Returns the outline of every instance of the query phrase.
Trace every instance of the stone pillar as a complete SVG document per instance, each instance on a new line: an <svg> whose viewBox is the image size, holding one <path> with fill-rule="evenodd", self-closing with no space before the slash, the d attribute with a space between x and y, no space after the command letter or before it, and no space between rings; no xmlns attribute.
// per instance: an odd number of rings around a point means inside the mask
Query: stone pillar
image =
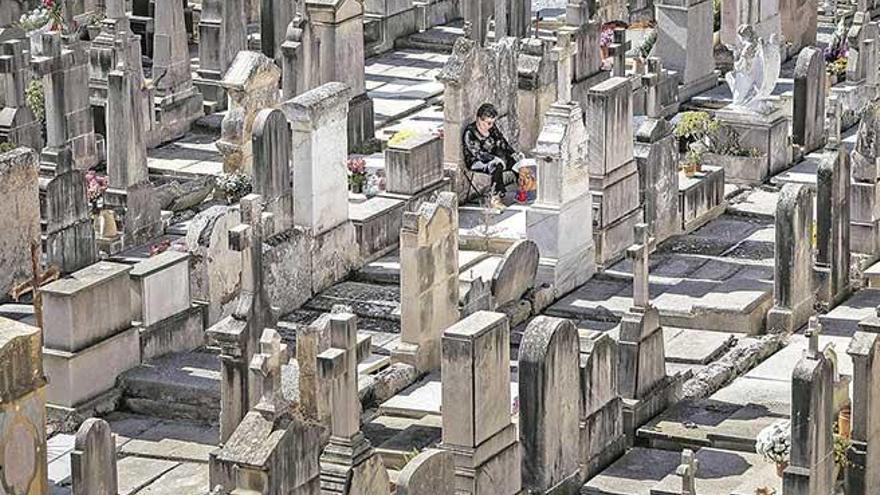
<svg viewBox="0 0 880 495"><path fill-rule="evenodd" d="M851 464L847 467L846 480L846 493L874 493L880 490L880 449L877 445L880 433L880 372L880 319L876 314L859 324L859 329L852 338L847 351L853 362L853 385L851 446L846 457Z"/></svg>
<svg viewBox="0 0 880 495"><path fill-rule="evenodd" d="M767 315L767 332L792 332L806 323L813 310L813 295L810 268L812 260L811 234L813 226L812 203L812 193L806 185L787 184L782 188L777 205L776 214L776 244L774 286L774 306Z"/></svg>
<svg viewBox="0 0 880 495"><path fill-rule="evenodd" d="M7 142L37 150L43 149L43 142L41 126L26 103L25 96L26 85L28 80L29 52L26 40L14 39L0 43L0 109L5 109L0 118L0 141Z"/></svg>
<svg viewBox="0 0 880 495"><path fill-rule="evenodd" d="M820 148L824 145L825 98L826 89L824 68L825 64L823 55L821 50L811 47L807 47L802 49L797 59L794 81L795 85L794 94L792 129L792 140L794 144L801 146L802 152L806 154Z"/></svg>
<svg viewBox="0 0 880 495"><path fill-rule="evenodd" d="M815 264L818 286L817 299L829 308L835 306L850 294L850 155L841 149L829 148L822 154L817 173L816 227L817 249Z"/></svg>
<svg viewBox="0 0 880 495"><path fill-rule="evenodd" d="M483 46L486 42L488 30L488 21L495 13L495 0L470 0L472 1L462 2L462 13L466 27L465 32L466 37L476 42L478 46Z"/></svg>
<svg viewBox="0 0 880 495"><path fill-rule="evenodd" d="M447 329L442 337L442 403L457 406L444 408L441 448L455 454L455 493L473 495L513 495L521 492L520 454L516 428L511 419L509 340L509 327L507 317L503 314L484 311L478 311ZM505 473L495 477L489 473Z"/></svg>
<svg viewBox="0 0 880 495"><path fill-rule="evenodd" d="M662 59L665 66L678 73L681 85L679 91L681 101L685 102L695 95L713 87L717 84L717 78L714 72L715 64L713 52L713 5L711 0L658 0L655 4L657 28L657 39L654 50L654 56ZM724 2L725 7L733 2Z"/></svg>
<svg viewBox="0 0 880 495"><path fill-rule="evenodd" d="M115 435L111 432L109 424L104 420L96 418L89 418L80 426L75 439L75 446L70 458L71 466L72 490L73 495L117 495L117 476Z"/></svg>
<svg viewBox="0 0 880 495"><path fill-rule="evenodd" d="M643 213L638 195L631 192L638 190L640 179L637 165L633 156L632 90L629 78L613 77L591 88L588 95L587 119L589 171L593 208L595 214L593 235L596 248L596 264L600 267L607 267L622 258L626 250L633 242L632 233L635 225L643 220Z"/></svg>
<svg viewBox="0 0 880 495"><path fill-rule="evenodd" d="M248 386L249 378L249 363L247 355L247 321L227 317L211 327L207 331L209 338L220 347L221 390L220 417L220 444L225 443L236 429L250 407Z"/></svg>
<svg viewBox="0 0 880 495"><path fill-rule="evenodd" d="M587 102L587 95L590 88L609 77L609 71L602 70L601 50L599 41L602 23L596 14L596 3L579 0L569 0L566 12L566 25L559 30L573 30L573 37L577 46L577 50L574 55L574 61L573 96L580 104L582 108L586 108Z"/></svg>
<svg viewBox="0 0 880 495"><path fill-rule="evenodd" d="M206 113L212 113L226 109L227 102L226 92L220 83L238 53L247 49L247 33L243 0L202 0L202 11L198 28L199 32L199 60L198 79L194 82L202 94Z"/></svg>
<svg viewBox="0 0 880 495"><path fill-rule="evenodd" d="M523 488L530 493L564 493L575 492L581 483L579 475L579 444L571 440L579 436L579 340L577 328L569 320L540 316L530 322L525 331L520 345L519 362L519 436L522 449L522 466Z"/></svg>
<svg viewBox="0 0 880 495"><path fill-rule="evenodd" d="M792 375L791 420L791 449L789 466L785 470L783 480L783 494L788 495L804 495L833 493L835 484L833 477L834 467L832 425L835 418L833 408L833 366L819 349L818 339L820 330L817 318L812 316L809 329L806 334L809 340L808 350L797 364Z"/></svg>

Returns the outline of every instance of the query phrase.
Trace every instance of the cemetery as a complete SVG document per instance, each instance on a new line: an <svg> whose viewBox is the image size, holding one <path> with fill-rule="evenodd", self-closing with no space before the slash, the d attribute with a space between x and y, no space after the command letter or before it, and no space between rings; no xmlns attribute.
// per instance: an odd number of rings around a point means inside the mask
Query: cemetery
<svg viewBox="0 0 880 495"><path fill-rule="evenodd" d="M880 0L0 0L0 358L0 495L880 495Z"/></svg>

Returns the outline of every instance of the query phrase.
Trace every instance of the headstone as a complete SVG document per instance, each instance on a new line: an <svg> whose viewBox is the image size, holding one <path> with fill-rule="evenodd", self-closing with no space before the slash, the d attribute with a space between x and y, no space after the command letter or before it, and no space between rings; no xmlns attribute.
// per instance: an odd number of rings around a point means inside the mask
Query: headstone
<svg viewBox="0 0 880 495"><path fill-rule="evenodd" d="M713 52L713 2L709 0L661 0L655 3L657 28L657 37L653 54L663 60L664 65L677 73L681 84L679 91L681 101L685 102L695 95L715 86L717 82ZM724 2L725 7L734 2Z"/></svg>
<svg viewBox="0 0 880 495"><path fill-rule="evenodd" d="M815 267L818 277L819 288L817 299L831 308L850 294L850 196L851 180L849 156L843 149L827 148L822 154L817 173L816 226L817 250L815 260Z"/></svg>
<svg viewBox="0 0 880 495"><path fill-rule="evenodd" d="M740 26L745 24L753 27L757 36L763 39L767 39L771 33L781 33L780 0L735 0L722 3L720 39L722 43L728 46L735 46L737 42L737 32Z"/></svg>
<svg viewBox="0 0 880 495"><path fill-rule="evenodd" d="M496 39L508 36L518 38L525 38L529 36L531 30L532 12L532 4L531 0L495 0L495 28L494 33Z"/></svg>
<svg viewBox="0 0 880 495"><path fill-rule="evenodd" d="M331 326L330 348L318 356L319 377L327 383L330 389L331 427L330 443L326 446L320 458L321 472L321 493L350 495L367 494L389 494L388 475L382 462L360 430L360 402L358 396L358 382L356 349L357 331L356 316L352 314L336 314L330 316Z"/></svg>
<svg viewBox="0 0 880 495"><path fill-rule="evenodd" d="M871 71L868 67L875 67L878 33L878 27L871 19L871 15L865 5L854 14L852 23L847 33L847 42L848 43L846 81L852 83L877 83L876 71Z"/></svg>
<svg viewBox="0 0 880 495"><path fill-rule="evenodd" d="M455 495L454 484L454 453L437 449L427 449L416 456L405 465L398 476L397 483L397 495Z"/></svg>
<svg viewBox="0 0 880 495"><path fill-rule="evenodd" d="M304 419L329 426L330 422L329 389L321 380L318 374L318 356L330 347L330 314L326 312L309 325L300 327L297 333L296 350L296 359L299 366L299 406Z"/></svg>
<svg viewBox="0 0 880 495"><path fill-rule="evenodd" d="M274 232L266 232L267 237L285 231L293 227L294 218L291 165L290 157L291 149L291 132L289 124L282 111L275 109L264 109L257 114L254 121L252 142L254 179L254 191L265 198L265 209L273 215Z"/></svg>
<svg viewBox="0 0 880 495"><path fill-rule="evenodd" d="M577 49L574 55L574 72L572 92L575 100L580 103L582 108L586 108L587 102L587 95L590 88L609 77L609 71L602 70L602 59L600 41L602 22L598 15L596 2L592 2L585 0L569 0L566 9L566 25L560 28L560 32L571 30Z"/></svg>
<svg viewBox="0 0 880 495"><path fill-rule="evenodd" d="M6 213L0 216L0 266L4 267L0 275L0 297L5 298L11 289L20 283L32 279L31 249L34 244L39 245L40 231L39 179L35 153L27 148L19 148L0 155L0 190L6 206Z"/></svg>
<svg viewBox="0 0 880 495"><path fill-rule="evenodd" d="M453 168L461 171L454 187L461 197L467 196L469 185L461 174L468 174L479 185L489 185L485 175L464 170L461 137L466 126L475 120L477 109L484 103L492 103L498 111L496 124L503 132L509 143L517 143L519 139L519 125L517 121L517 98L511 97L517 90L517 61L519 54L518 45L513 38L505 38L483 48L471 39L460 38L455 41L452 54L437 79L444 84L444 137L444 163L447 168Z"/></svg>
<svg viewBox="0 0 880 495"><path fill-rule="evenodd" d="M49 382L47 392L48 402L63 408L75 409L88 404L114 388L119 375L141 363L139 330L131 324L131 298L129 274L131 266L101 261L42 287L44 327L43 362Z"/></svg>
<svg viewBox="0 0 880 495"><path fill-rule="evenodd" d="M186 248L191 255L191 267L190 285L193 299L207 303L207 313L206 328L232 313L238 291L241 269L240 254L230 249L228 230L240 222L239 209L220 205L210 207L196 215L189 224L185 239Z"/></svg>
<svg viewBox="0 0 880 495"><path fill-rule="evenodd" d="M91 216L90 207L87 197L87 185L83 171L73 169L71 150L64 150L60 155L55 177L48 182L45 195L46 245L46 257L49 264L59 267L63 273L71 273L94 263L97 259L95 232Z"/></svg>
<svg viewBox="0 0 880 495"><path fill-rule="evenodd" d="M599 333L585 338L581 338L580 381L579 387L580 397L579 463L582 480L592 478L624 453L626 446L624 427L622 401L619 391L618 367L619 351L617 342L608 334Z"/></svg>
<svg viewBox="0 0 880 495"><path fill-rule="evenodd" d="M560 32L558 38L557 44L553 51L552 59L557 63L557 96L556 101L563 104L572 102L573 57L577 54L578 45L573 44L570 33L564 32Z"/></svg>
<svg viewBox="0 0 880 495"><path fill-rule="evenodd" d="M551 40L536 38L523 39L520 45L520 54L517 61L518 69L517 107L518 115L517 119L521 122L519 141L519 149L529 150L534 148L543 123L544 116L556 98L558 64L553 60L554 52L554 45ZM564 26L559 30L574 31L570 26ZM573 95L574 100L578 98Z"/></svg>
<svg viewBox="0 0 880 495"><path fill-rule="evenodd" d="M876 259L880 254L880 203L877 199L880 195L880 141L876 138L880 130L880 104L872 104L863 116L859 125L855 146L851 154L852 163L851 214L851 250L866 255L871 259Z"/></svg>
<svg viewBox="0 0 880 495"><path fill-rule="evenodd" d="M609 53L613 58L613 62L612 77L624 77L626 74L626 68L625 64L626 58L626 52L630 50L631 46L630 42L626 40L626 29L620 28L615 28L613 32L613 42L608 46Z"/></svg>
<svg viewBox="0 0 880 495"><path fill-rule="evenodd" d="M631 192L638 190L640 181L638 167L633 156L633 123L631 82L627 78L613 77L591 88L588 95L588 106L584 112L590 116L587 123L589 176L593 207L593 234L596 251L595 255L597 267L607 267L621 258L632 243L632 234L635 224L644 220L639 196Z"/></svg>
<svg viewBox="0 0 880 495"><path fill-rule="evenodd" d="M58 155L63 148L69 148L73 153L74 167L78 169L91 168L99 162L101 153L93 126L89 100L88 82L89 78L88 56L83 43L71 40L63 40L59 32L47 32L41 34L40 43L41 55L32 58L32 68L43 80L45 99L45 115L47 134L47 142L41 158L42 165L54 170Z"/></svg>
<svg viewBox="0 0 880 495"><path fill-rule="evenodd" d="M522 467L523 487L530 493L574 493L580 484L579 445L573 441L579 434L579 339L577 329L570 320L539 316L530 322L525 331L519 349L519 428L522 453Z"/></svg>
<svg viewBox="0 0 880 495"><path fill-rule="evenodd" d="M295 1L293 2L282 0L262 0L260 12L261 40L261 49L263 54L272 59L281 66L281 47L285 39L287 32L287 27L298 10L297 7L299 2Z"/></svg>
<svg viewBox="0 0 880 495"><path fill-rule="evenodd" d="M187 132L194 121L203 115L203 101L202 96L193 85L183 3L178 0L156 0L155 15L154 51L152 73L152 84L155 88L155 96L156 112L158 117L157 142L165 142L182 136Z"/></svg>
<svg viewBox="0 0 880 495"><path fill-rule="evenodd" d="M224 159L223 170L227 173L239 171L252 176L253 170L253 159L252 140L254 121L258 112L263 109L276 107L279 103L278 86L281 73L272 60L259 53L250 51L240 51L223 77L221 85L229 94L230 107L222 121L220 138L216 144Z"/></svg>
<svg viewBox="0 0 880 495"><path fill-rule="evenodd" d="M695 456L693 451L689 449L684 449L681 456L681 463L676 470L676 475L680 476L682 482L681 495L697 495L696 488L696 478L699 468L699 461Z"/></svg>
<svg viewBox="0 0 880 495"><path fill-rule="evenodd" d="M226 109L227 101L226 91L220 83L238 53L247 49L247 32L243 0L204 0L198 27L199 35L199 60L198 79L194 82L203 96L207 114Z"/></svg>
<svg viewBox="0 0 880 495"><path fill-rule="evenodd" d="M834 442L832 437L834 416L833 405L833 374L832 365L818 348L819 327L818 318L813 317L806 335L809 340L809 346L804 355L798 362L792 374L791 409L791 449L789 465L784 471L783 484L783 494L788 495L816 495L834 492L835 482L833 478L834 466Z"/></svg>
<svg viewBox="0 0 880 495"><path fill-rule="evenodd" d="M281 337L275 329L265 328L259 340L259 352L254 354L250 364L250 371L257 377L254 381L256 385L255 393L259 393L260 398L255 407L259 411L271 415L282 415L289 406L282 392L281 374L283 365L287 364L289 357L287 351L287 345L281 343Z"/></svg>
<svg viewBox="0 0 880 495"><path fill-rule="evenodd" d="M39 328L5 318L0 318L0 376L4 377L0 391L0 450L2 454L0 484L11 494L47 494L50 488L47 476L47 462L45 389L46 383L41 360L41 332Z"/></svg>
<svg viewBox="0 0 880 495"><path fill-rule="evenodd" d="M391 355L394 361L410 364L422 372L439 369L441 337L444 331L458 320L459 283L458 262L458 219L457 198L453 193L445 192L440 194L435 202L423 203L418 212L405 212L400 234L401 341Z"/></svg>
<svg viewBox="0 0 880 495"><path fill-rule="evenodd" d="M645 106L643 113L650 118L668 117L677 113L679 108L678 82L676 78L663 67L661 59L656 57L648 57L645 74L641 76L641 82L645 90Z"/></svg>
<svg viewBox="0 0 880 495"><path fill-rule="evenodd" d="M516 426L511 422L509 327L507 317L499 313L479 311L458 322L444 332L442 342L442 404L447 404L442 410L442 449L453 452L455 461L455 485L457 493L472 495L513 495L521 492L520 459L520 447L517 441Z"/></svg>
<svg viewBox="0 0 880 495"><path fill-rule="evenodd" d="M316 235L333 228L348 219L348 194L346 162L347 152L339 137L346 132L346 115L350 91L343 83L331 83L299 96L283 104L282 109L293 127L293 134L294 194L294 220L296 224L308 229Z"/></svg>
<svg viewBox="0 0 880 495"><path fill-rule="evenodd" d="M806 185L787 184L781 189L776 211L775 273L774 278L774 306L767 315L767 332L792 332L806 323L813 309L813 294L810 267L812 260L811 234L813 226L812 203L812 193Z"/></svg>
<svg viewBox="0 0 880 495"><path fill-rule="evenodd" d="M859 325L859 329L852 338L847 351L853 363L852 424L851 438L852 444L847 453L846 493L871 493L880 490L880 451L876 446L880 438L880 423L877 419L880 415L880 381L876 377L880 376L880 335L878 331L876 315Z"/></svg>
<svg viewBox="0 0 880 495"><path fill-rule="evenodd" d="M108 74L107 117L107 132L106 136L107 152L107 167L110 188L124 190L132 186L148 181L148 171L144 123L142 117L144 111L142 107L143 102L138 85L141 81L135 76L135 71L112 70Z"/></svg>
<svg viewBox="0 0 880 495"><path fill-rule="evenodd" d="M37 150L42 149L43 143L41 125L27 105L25 98L25 91L29 79L28 70L30 56L26 40L12 39L0 42L0 141L7 142Z"/></svg>
<svg viewBox="0 0 880 495"><path fill-rule="evenodd" d="M73 495L117 495L116 441L107 421L97 418L89 418L82 424L77 432L73 451L70 457Z"/></svg>
<svg viewBox="0 0 880 495"><path fill-rule="evenodd" d="M529 290L534 288L540 255L538 246L532 240L519 240L506 250L502 261L495 270L492 276L492 294L495 307L500 307L506 304L520 300Z"/></svg>
<svg viewBox="0 0 880 495"><path fill-rule="evenodd" d="M793 143L801 146L804 154L811 152L821 147L824 143L825 98L824 69L824 58L821 50L811 47L806 47L801 50L796 63L792 129L792 139Z"/></svg>
<svg viewBox="0 0 880 495"><path fill-rule="evenodd" d="M558 294L564 294L583 284L595 273L592 212L586 144L587 132L584 126L581 107L576 103L556 102L550 109L545 117L544 126L533 154L540 165L538 169L538 187L536 200L526 212L526 237L537 244L540 256L537 279L538 283L551 283Z"/></svg>

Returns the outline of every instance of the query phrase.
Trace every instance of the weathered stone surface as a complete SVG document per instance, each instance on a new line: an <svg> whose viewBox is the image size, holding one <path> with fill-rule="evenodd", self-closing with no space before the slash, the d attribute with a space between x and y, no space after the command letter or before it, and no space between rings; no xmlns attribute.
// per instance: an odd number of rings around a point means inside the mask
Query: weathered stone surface
<svg viewBox="0 0 880 495"><path fill-rule="evenodd" d="M429 449L422 452L407 463L400 473L397 480L397 495L454 495L454 457L452 453L436 449Z"/></svg>
<svg viewBox="0 0 880 495"><path fill-rule="evenodd" d="M582 355L580 361L579 405L580 426L579 437L579 463L581 479L589 479L607 466L625 451L622 403L619 392L618 361L618 345L608 333L580 337Z"/></svg>
<svg viewBox="0 0 880 495"><path fill-rule="evenodd" d="M4 267L0 276L0 297L5 299L10 290L18 284L31 279L33 275L31 267L31 247L36 243L39 254L40 218L38 169L34 152L24 148L17 149L0 155L0 192L7 206L6 214L0 216L0 261L0 266Z"/></svg>
<svg viewBox="0 0 880 495"><path fill-rule="evenodd" d="M285 231L293 226L293 204L290 155L291 149L291 134L289 124L281 110L263 109L257 114L253 123L253 161L254 191L266 199L266 210L273 215L273 232L266 233L270 236Z"/></svg>
<svg viewBox="0 0 880 495"><path fill-rule="evenodd" d="M669 0L655 3L658 36L653 55L663 60L663 65L679 73L680 83L679 92L682 103L698 93L715 86L717 82L714 74L715 64L712 47L713 29L713 3L706 0ZM735 2L726 2L724 7L733 6ZM735 40L725 42L735 45Z"/></svg>
<svg viewBox="0 0 880 495"><path fill-rule="evenodd" d="M528 325L520 343L519 358L520 443L522 447L522 471L524 488L535 493L555 493L573 490L579 483L579 444L570 440L578 436L580 414L579 399L579 343L577 330L570 320L539 316Z"/></svg>
<svg viewBox="0 0 880 495"><path fill-rule="evenodd" d="M109 425L106 421L96 418L90 418L85 421L79 429L76 436L75 448L70 457L72 475L73 495L117 495L116 445Z"/></svg>
<svg viewBox="0 0 880 495"><path fill-rule="evenodd" d="M402 141L389 145L385 152L386 191L391 193L414 194L435 184L443 178L443 139L429 134L418 134Z"/></svg>
<svg viewBox="0 0 880 495"><path fill-rule="evenodd" d="M226 108L227 94L219 83L223 78L238 53L247 48L247 32L243 0L205 0L203 4L198 28L199 38L199 78L196 82L207 103L213 106L212 110L222 110Z"/></svg>
<svg viewBox="0 0 880 495"><path fill-rule="evenodd" d="M824 143L825 119L825 95L826 85L822 84L824 61L823 53L819 50L808 46L802 49L798 56L795 71L795 82L792 127L792 139L794 143L803 147L804 154L820 148Z"/></svg>
<svg viewBox="0 0 880 495"><path fill-rule="evenodd" d="M816 224L817 251L815 258L815 267L819 288L816 299L830 307L842 301L850 292L850 196L851 188L849 155L841 149L829 148L822 154L817 173Z"/></svg>
<svg viewBox="0 0 880 495"><path fill-rule="evenodd" d="M227 231L240 222L240 212L236 209L217 205L200 212L189 223L185 240L187 250L191 256L191 271L190 284L193 299L206 302L208 306L207 324L211 325L231 313L235 297L238 291L241 266L238 253L230 249Z"/></svg>
<svg viewBox="0 0 880 495"><path fill-rule="evenodd" d="M806 185L787 184L782 188L777 206L776 221L776 245L774 288L774 307L767 316L767 327L769 332L790 332L805 324L813 308L813 294L811 284L810 267L812 258L810 236L813 221L812 216L812 194Z"/></svg>
<svg viewBox="0 0 880 495"><path fill-rule="evenodd" d="M40 124L26 103L25 94L28 78L29 52L26 40L14 39L0 40L0 138L7 142L37 150L43 149L43 142Z"/></svg>
<svg viewBox="0 0 880 495"><path fill-rule="evenodd" d="M846 484L847 490L856 493L868 493L872 490L880 489L880 472L877 467L879 451L874 446L880 433L880 422L877 421L880 404L876 397L880 396L880 382L876 378L880 365L878 354L880 347L880 339L876 333L870 333L871 327L867 325L861 327L864 331L857 332L853 337L847 351L853 363L852 432L852 445L847 454L847 459L852 463L847 467Z"/></svg>
<svg viewBox="0 0 880 495"><path fill-rule="evenodd" d="M492 291L494 303L496 307L521 299L527 291L535 286L535 278L537 273L540 255L536 244L532 241L524 240L516 243L505 252L504 259L497 267L492 278Z"/></svg>

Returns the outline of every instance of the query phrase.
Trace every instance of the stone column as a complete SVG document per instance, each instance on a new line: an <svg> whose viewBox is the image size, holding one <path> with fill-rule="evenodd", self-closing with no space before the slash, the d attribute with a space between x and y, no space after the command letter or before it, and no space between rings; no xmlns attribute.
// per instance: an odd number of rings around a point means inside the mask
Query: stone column
<svg viewBox="0 0 880 495"><path fill-rule="evenodd" d="M227 70L239 52L247 49L247 33L243 0L202 0L202 12L198 28L199 32L199 60L198 79L194 82L202 94L206 113L212 113L226 109L227 102L226 91L220 84Z"/></svg>

